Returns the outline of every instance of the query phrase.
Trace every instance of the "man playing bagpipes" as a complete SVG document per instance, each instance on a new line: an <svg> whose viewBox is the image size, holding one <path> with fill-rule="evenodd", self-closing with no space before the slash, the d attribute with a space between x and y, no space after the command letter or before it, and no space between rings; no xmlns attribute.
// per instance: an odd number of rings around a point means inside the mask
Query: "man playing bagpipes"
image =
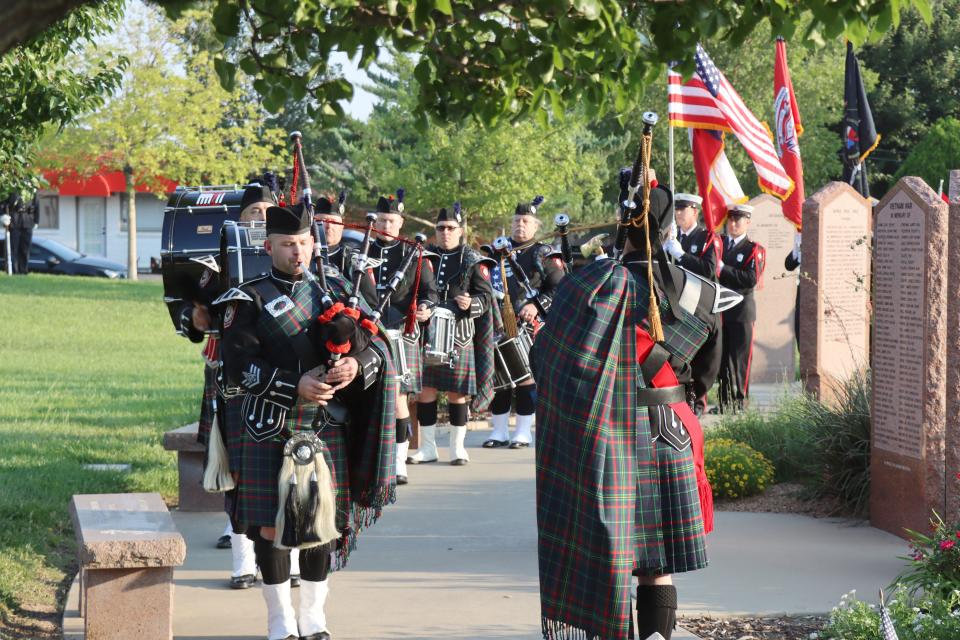
<svg viewBox="0 0 960 640"><path fill-rule="evenodd" d="M320 196L315 203L314 220L324 224L325 233L327 244L327 260L330 265L336 267L347 280L352 282L354 273L353 266L360 248L355 245L351 245L343 241L343 231L346 193L341 191L334 206L333 200L324 196ZM369 278L361 278L360 283L361 293L368 304L375 308L378 301L375 285Z"/></svg>
<svg viewBox="0 0 960 640"><path fill-rule="evenodd" d="M225 510L231 518L224 533L217 542L218 548L231 548L232 570L229 585L235 589L245 589L254 586L257 572L252 542L242 533L238 533L232 518L235 494L231 471L239 470L242 427L237 419L239 407L235 398L226 398L220 361L219 339L210 336L203 350L205 364L204 391L198 428L198 442L206 447L204 488L210 492L225 492ZM193 299L184 300L177 315L180 333L196 343L202 342L206 331L221 328L221 319L213 303L225 290L218 272L208 266L203 271ZM270 186L259 183L251 183L245 188L240 205L239 222L264 222L267 208L276 205L276 197Z"/></svg>
<svg viewBox="0 0 960 640"><path fill-rule="evenodd" d="M420 432L419 449L407 462L413 464L436 462L439 457L436 444L437 398L439 390L447 393L450 425L449 458L451 464L457 466L468 464L469 455L464 445L468 416L467 397L473 397L476 410L484 410L493 396L493 331L493 293L490 282L491 271L497 264L463 243L463 217L459 201L451 209L441 208L436 220L436 244L429 247L429 256L435 276L439 299L427 331L424 354L423 388L418 399L417 410Z"/></svg>
<svg viewBox="0 0 960 640"><path fill-rule="evenodd" d="M324 608L332 557L336 568L343 566L361 531L379 519L383 506L395 501L394 457L394 425L395 375L388 347L377 325L362 317L361 310L343 306L351 289L334 268L324 265L315 276L306 267L314 250L309 207L273 207L267 210L265 248L272 258L272 272L236 288L224 312L223 357L228 379L244 390L242 460L239 474L236 517L252 540L263 579L269 640L328 640ZM299 617L292 607L289 579L291 547L300 549L301 584Z"/></svg>
<svg viewBox="0 0 960 640"><path fill-rule="evenodd" d="M674 627L677 602L671 575L706 567L705 535L712 527L712 499L703 466L703 439L701 426L687 404L680 376L707 337L709 316L725 303L740 299L667 262L661 243L670 225L671 192L642 178L638 181L621 180L621 224L615 251L623 260L594 260L564 279L555 291L550 320L536 337L531 358L538 383L537 505L542 631L547 640L576 637L622 640L634 638L630 607L632 576L638 576L637 625L641 640L657 632L669 640ZM643 156L649 158L651 122L647 122ZM639 159L631 177L649 165ZM644 115L655 123L655 113Z"/></svg>
<svg viewBox="0 0 960 640"><path fill-rule="evenodd" d="M378 262L371 274L380 295L389 297L382 321L392 336L398 373L401 379L396 407L396 430L397 452L396 468L397 484L404 484L408 482L406 464L411 429L410 410L406 399L422 391L422 352L420 323L428 322L438 299L434 276L430 261L423 259L421 248L399 238L404 222L404 189L400 188L396 196L380 197L376 206L377 219L375 223L376 239L370 246L370 257ZM392 292L388 286L397 273L403 277ZM406 273L399 274L405 264Z"/></svg>

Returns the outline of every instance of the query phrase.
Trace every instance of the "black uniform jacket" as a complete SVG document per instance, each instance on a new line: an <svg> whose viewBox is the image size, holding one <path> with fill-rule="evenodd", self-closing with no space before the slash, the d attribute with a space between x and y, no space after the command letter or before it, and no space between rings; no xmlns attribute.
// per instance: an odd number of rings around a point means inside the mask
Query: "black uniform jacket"
<svg viewBox="0 0 960 640"><path fill-rule="evenodd" d="M753 293L762 275L765 265L765 249L745 236L732 247L728 247L728 236L721 236L723 253L721 259L723 263L719 278L720 284L739 293L744 296L743 302L724 312L723 317L725 321L755 322L756 318L756 306Z"/></svg>
<svg viewBox="0 0 960 640"><path fill-rule="evenodd" d="M678 265L690 271L713 281L717 280L718 253L720 249L720 241L719 236L702 226L696 226L687 235L678 230L678 238L684 253L677 261Z"/></svg>
<svg viewBox="0 0 960 640"><path fill-rule="evenodd" d="M394 274L400 267L404 257L415 248L398 240L387 242L378 238L370 243L370 257L383 261L379 266L370 271L379 294L383 296L385 288ZM417 258L414 259L397 290L392 296L383 316L384 325L392 329L402 327L414 294L414 286L416 279ZM438 301L436 284L430 261L425 256L421 269L419 286L416 294L418 306L423 303L433 308Z"/></svg>

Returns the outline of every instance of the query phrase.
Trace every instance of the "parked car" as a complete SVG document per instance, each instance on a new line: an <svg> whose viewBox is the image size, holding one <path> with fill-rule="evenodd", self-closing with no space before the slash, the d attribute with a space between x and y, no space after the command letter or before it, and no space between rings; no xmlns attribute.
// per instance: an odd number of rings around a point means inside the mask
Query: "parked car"
<svg viewBox="0 0 960 640"><path fill-rule="evenodd" d="M28 267L31 272L67 275L75 275L113 278L127 278L127 266L99 257L87 256L55 241L34 235L28 262ZM6 244L0 235L0 265L5 264L5 254Z"/></svg>

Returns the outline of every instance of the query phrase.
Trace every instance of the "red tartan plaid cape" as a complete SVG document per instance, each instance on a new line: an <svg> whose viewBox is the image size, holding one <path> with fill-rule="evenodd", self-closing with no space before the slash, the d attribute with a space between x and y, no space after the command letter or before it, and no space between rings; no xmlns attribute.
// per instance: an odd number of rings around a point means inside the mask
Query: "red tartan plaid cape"
<svg viewBox="0 0 960 640"><path fill-rule="evenodd" d="M636 298L637 283L627 269L613 260L596 261L564 278L558 286L549 317L563 321L547 322L536 338L531 357L538 386L536 466L539 563L542 631L545 639L598 638L605 640L631 639L631 574L635 564L636 537L643 529L644 514L655 513L660 499L651 439L637 437L638 414L636 398L638 371L635 327L646 313L637 307L647 302Z"/></svg>

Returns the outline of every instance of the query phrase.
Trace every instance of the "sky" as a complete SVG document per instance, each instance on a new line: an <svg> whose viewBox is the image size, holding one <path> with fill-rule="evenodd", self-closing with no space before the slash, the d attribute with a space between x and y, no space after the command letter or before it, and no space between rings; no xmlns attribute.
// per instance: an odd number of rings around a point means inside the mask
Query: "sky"
<svg viewBox="0 0 960 640"><path fill-rule="evenodd" d="M345 53L335 52L331 58L331 62L341 65L345 78L354 85L354 97L346 106L347 113L358 120L366 121L372 111L374 104L380 99L361 88L370 81L366 73L357 66L356 61L360 57L355 55L356 60L351 60Z"/></svg>

